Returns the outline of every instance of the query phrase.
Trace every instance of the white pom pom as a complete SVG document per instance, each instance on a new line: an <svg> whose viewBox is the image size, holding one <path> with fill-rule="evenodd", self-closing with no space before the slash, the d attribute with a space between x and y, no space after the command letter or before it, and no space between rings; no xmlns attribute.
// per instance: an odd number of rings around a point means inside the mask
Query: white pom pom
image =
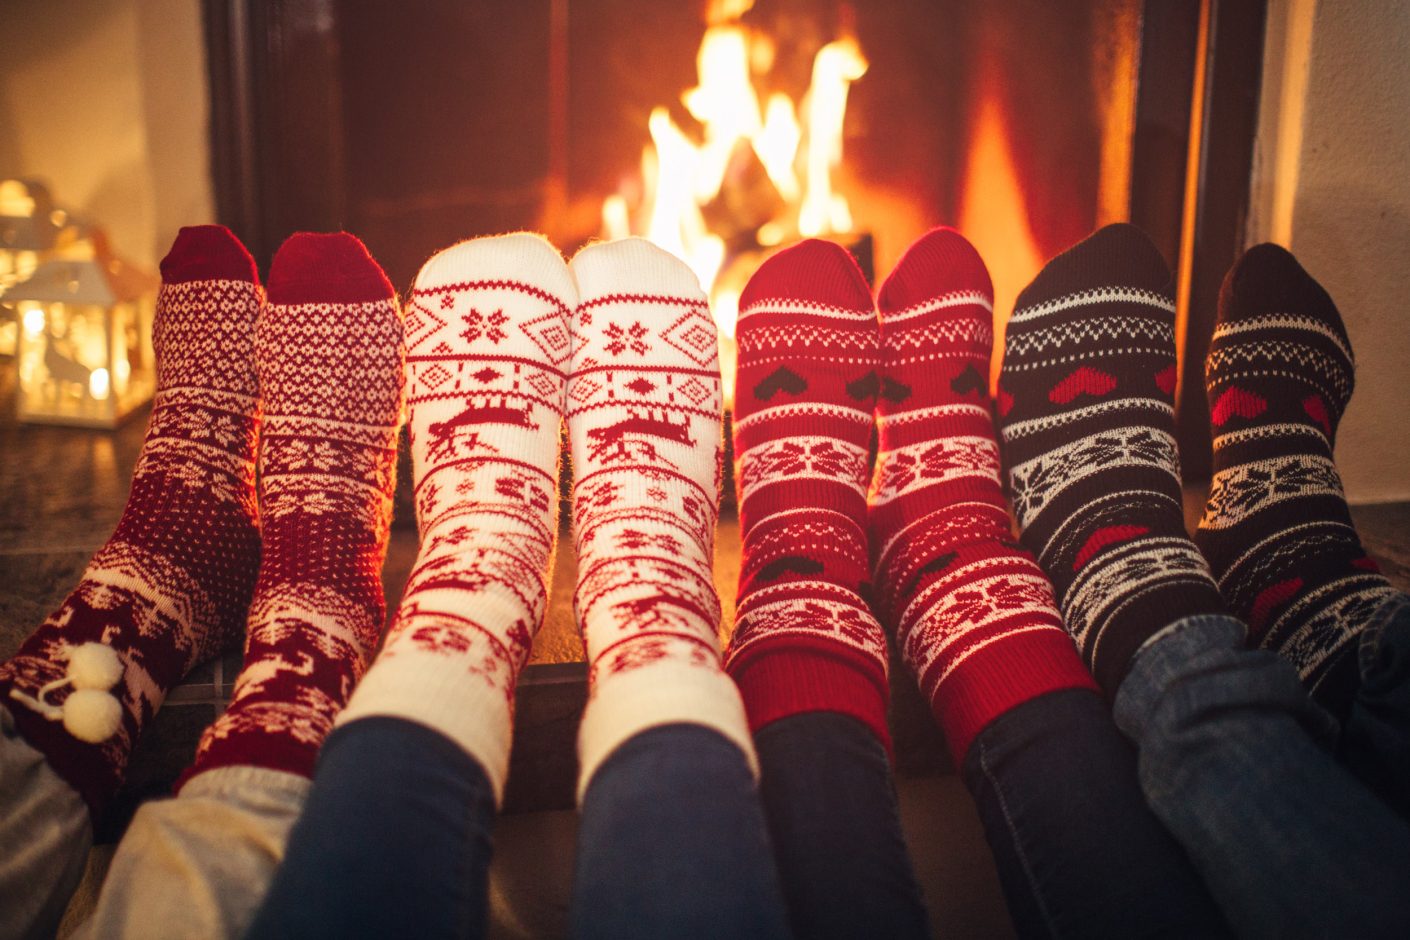
<svg viewBox="0 0 1410 940"><path fill-rule="evenodd" d="M123 677L123 664L117 653L109 646L94 642L87 642L71 650L67 667L67 675L77 690L92 689L105 691L111 688Z"/></svg>
<svg viewBox="0 0 1410 940"><path fill-rule="evenodd" d="M63 725L75 738L90 743L99 743L108 739L118 730L123 714L122 706L114 696L106 692L93 689L80 689L70 694L63 703Z"/></svg>

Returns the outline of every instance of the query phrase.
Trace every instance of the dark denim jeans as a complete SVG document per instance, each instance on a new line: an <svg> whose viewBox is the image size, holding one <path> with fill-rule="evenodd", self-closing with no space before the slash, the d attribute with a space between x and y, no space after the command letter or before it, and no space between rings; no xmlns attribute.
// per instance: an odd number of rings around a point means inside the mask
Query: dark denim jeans
<svg viewBox="0 0 1410 940"><path fill-rule="evenodd" d="M1138 780L1135 750L1114 724L1104 701L1087 690L1065 690L1044 694L1008 711L985 728L970 746L961 773L976 802L1015 927L1022 937L1123 938L1146 937L1216 937L1228 935L1228 927L1185 853L1146 805Z"/></svg>
<svg viewBox="0 0 1410 940"><path fill-rule="evenodd" d="M1292 665L1274 652L1244 649L1245 628L1238 620L1221 616L1197 616L1178 622L1157 636L1136 655L1115 701L1115 719L1139 746L1141 784L1151 807L1188 851L1241 937L1405 937L1410 929L1410 825L1362 784L1332 753L1338 730L1334 719L1311 701ZM1371 741L1395 723L1382 717L1362 724ZM1403 704L1403 690L1384 692Z"/></svg>
<svg viewBox="0 0 1410 940"><path fill-rule="evenodd" d="M1345 763L1366 785L1404 818L1410 819L1410 597L1402 594L1381 606L1362 635L1358 650L1361 684L1343 728L1339 754Z"/></svg>
<svg viewBox="0 0 1410 940"><path fill-rule="evenodd" d="M321 750L312 789L302 815L291 832L285 858L248 933L251 938L317 938L378 937L457 938L484 936L487 919L487 880L495 806L492 788L479 764L448 738L418 723L390 717L368 717L335 729Z"/></svg>
<svg viewBox="0 0 1410 940"><path fill-rule="evenodd" d="M285 859L250 930L249 937L377 937L483 937L488 917L487 882L495 808L491 784L477 763L453 742L423 725L395 718L371 717L337 728L324 745L306 808L292 832ZM589 937L788 937L785 911L752 774L740 749L715 731L681 723L654 728L632 738L610 756L593 777L582 808L571 918L574 935Z"/></svg>
<svg viewBox="0 0 1410 940"><path fill-rule="evenodd" d="M786 911L753 776L741 749L714 730L688 723L649 728L621 745L595 772L583 800L571 907L571 935L588 938L788 938Z"/></svg>
<svg viewBox="0 0 1410 940"><path fill-rule="evenodd" d="M768 724L754 735L761 769L761 794L794 933L803 938L925 938L931 936L926 913L902 833L895 790L885 749L872 731L853 717L826 711L791 716Z"/></svg>

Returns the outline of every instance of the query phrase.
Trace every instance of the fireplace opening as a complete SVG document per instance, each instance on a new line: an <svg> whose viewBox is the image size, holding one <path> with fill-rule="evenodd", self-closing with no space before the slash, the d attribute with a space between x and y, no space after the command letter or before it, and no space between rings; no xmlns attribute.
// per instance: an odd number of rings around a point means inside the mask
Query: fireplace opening
<svg viewBox="0 0 1410 940"><path fill-rule="evenodd" d="M767 252L800 236L820 235L856 248L870 277L884 278L908 243L935 224L954 224L972 240L992 270L998 337L1016 294L1047 259L1106 222L1128 219L1145 228L1182 276L1180 304L1187 324L1185 387L1211 330L1217 281L1241 246L1262 34L1262 5L1126 0L963 2L959 0L702 0L687 4L643 4L619 0L544 0L540 2L424 0L400 5L309 2L273 5L207 0L217 198L222 216L264 262L292 230L346 228L359 234L401 288L433 251L462 238L524 228L541 230L567 253L595 237L645 233L688 260L711 289L730 370L735 296ZM1187 477L1207 475L1208 440L1202 394L1184 394L1180 408Z"/></svg>

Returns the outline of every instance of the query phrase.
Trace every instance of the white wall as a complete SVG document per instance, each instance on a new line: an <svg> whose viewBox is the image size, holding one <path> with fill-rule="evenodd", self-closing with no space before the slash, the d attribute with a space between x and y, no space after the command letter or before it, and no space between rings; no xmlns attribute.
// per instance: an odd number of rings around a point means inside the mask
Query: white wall
<svg viewBox="0 0 1410 940"><path fill-rule="evenodd" d="M0 5L0 177L34 176L46 179L56 200L105 227L118 253L154 268L181 225L213 220L208 132L208 90L199 0L5 0Z"/></svg>
<svg viewBox="0 0 1410 940"><path fill-rule="evenodd" d="M1249 242L1275 241L1288 247L1333 296L1345 321L1357 358L1357 388L1339 432L1337 456L1349 499L1362 503L1410 499L1410 4L1400 0L1271 0Z"/></svg>

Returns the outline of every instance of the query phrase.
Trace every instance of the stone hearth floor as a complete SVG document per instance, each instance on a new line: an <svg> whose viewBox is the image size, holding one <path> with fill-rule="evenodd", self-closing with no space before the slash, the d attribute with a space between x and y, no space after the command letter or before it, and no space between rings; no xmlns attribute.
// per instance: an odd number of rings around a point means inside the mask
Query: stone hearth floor
<svg viewBox="0 0 1410 940"><path fill-rule="evenodd" d="M13 360L0 359L0 657L8 656L73 587L91 555L108 537L120 516L145 427L145 410L112 432L17 425L13 418ZM491 876L494 937L561 936L565 925L575 824L572 806L574 732L585 692L585 668L572 614L574 559L566 533L561 540L550 611L521 684L511 776ZM897 667L892 719L898 757L897 780L906 832L939 936L1011 937L994 869L973 806L943 751L943 743L904 670ZM88 876L65 925L75 922L90 904L117 839L141 800L166 796L173 779L190 760L200 731L223 709L241 661L238 650L200 668L174 690L133 756L129 778L115 811L99 833ZM1410 587L1410 504L1356 507L1353 512L1368 549L1398 586ZM388 610L394 610L417 549L410 506L402 498L384 571ZM737 522L727 514L719 530L715 578L726 611L725 632L732 628L734 587L740 563ZM1205 494L1193 489L1186 494L1191 526Z"/></svg>

